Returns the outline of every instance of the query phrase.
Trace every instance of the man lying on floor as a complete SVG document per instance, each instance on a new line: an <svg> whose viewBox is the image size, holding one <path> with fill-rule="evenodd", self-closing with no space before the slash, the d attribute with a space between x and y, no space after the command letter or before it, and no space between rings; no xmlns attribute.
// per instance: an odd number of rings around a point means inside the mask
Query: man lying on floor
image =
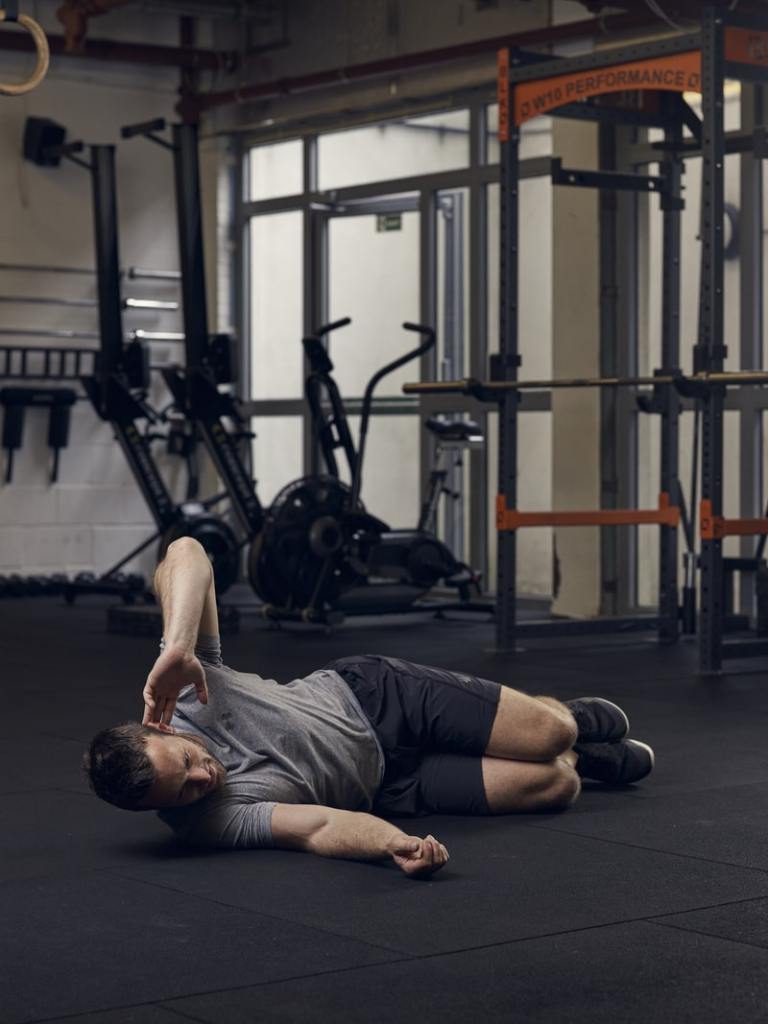
<svg viewBox="0 0 768 1024"><path fill-rule="evenodd" d="M212 568L201 545L186 537L171 544L154 577L163 614L165 646L146 680L144 724L132 723L105 730L95 737L83 761L95 793L116 806L133 810L155 810L180 838L197 845L240 849L266 847L299 849L327 856L370 860L391 858L410 877L427 877L446 864L448 852L434 837L409 836L381 817L451 814L479 815L564 810L578 798L582 776L612 784L635 783L650 773L655 759L651 747L627 738L628 718L617 705L596 697L561 703L550 697L531 697L495 682L379 656L348 656L287 685L227 668L221 660Z"/></svg>

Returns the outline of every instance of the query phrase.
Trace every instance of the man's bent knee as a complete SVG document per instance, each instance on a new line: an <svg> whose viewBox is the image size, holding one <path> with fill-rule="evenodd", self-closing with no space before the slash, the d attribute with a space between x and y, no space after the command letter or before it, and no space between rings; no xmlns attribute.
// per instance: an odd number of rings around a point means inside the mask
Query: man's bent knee
<svg viewBox="0 0 768 1024"><path fill-rule="evenodd" d="M538 732L539 743L543 759L549 761L554 760L573 746L577 738L577 728L575 720L562 717L553 711L549 711L542 717Z"/></svg>
<svg viewBox="0 0 768 1024"><path fill-rule="evenodd" d="M574 768L565 760L560 759L556 761L557 769L550 785L542 795L541 803L539 809L545 811L551 811L566 810L576 801L581 791L581 780Z"/></svg>

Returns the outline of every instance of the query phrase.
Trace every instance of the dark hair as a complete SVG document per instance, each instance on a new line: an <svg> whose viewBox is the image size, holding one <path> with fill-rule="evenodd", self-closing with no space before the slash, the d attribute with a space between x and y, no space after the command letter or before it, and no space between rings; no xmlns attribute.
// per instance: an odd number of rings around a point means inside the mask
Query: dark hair
<svg viewBox="0 0 768 1024"><path fill-rule="evenodd" d="M93 739L83 758L83 766L93 790L100 798L122 809L141 810L140 804L155 780L155 770L146 750L147 737L162 735L158 731L137 723L126 723L99 732Z"/></svg>

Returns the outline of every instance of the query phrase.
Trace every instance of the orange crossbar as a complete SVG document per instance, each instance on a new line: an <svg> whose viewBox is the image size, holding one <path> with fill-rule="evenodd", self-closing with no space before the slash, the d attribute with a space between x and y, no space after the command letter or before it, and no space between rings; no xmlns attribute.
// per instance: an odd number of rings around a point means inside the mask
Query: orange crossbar
<svg viewBox="0 0 768 1024"><path fill-rule="evenodd" d="M705 540L719 540L727 536L755 536L768 534L768 518L727 519L721 516L712 515L712 502L708 499L702 499L700 503L700 537Z"/></svg>
<svg viewBox="0 0 768 1024"><path fill-rule="evenodd" d="M512 531L525 527L551 526L556 527L582 526L637 525L647 524L667 526L676 528L680 522L680 507L671 505L669 494L663 492L659 496L658 510L617 509L586 511L567 511L523 512L507 508L503 494L497 496L496 519L497 531Z"/></svg>

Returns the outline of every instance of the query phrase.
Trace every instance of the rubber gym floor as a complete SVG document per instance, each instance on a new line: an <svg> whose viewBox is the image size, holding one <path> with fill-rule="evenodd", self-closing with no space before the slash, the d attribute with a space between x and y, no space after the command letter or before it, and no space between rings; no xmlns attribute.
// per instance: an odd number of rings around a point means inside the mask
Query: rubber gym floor
<svg viewBox="0 0 768 1024"><path fill-rule="evenodd" d="M607 696L627 708L634 735L655 745L658 768L647 782L620 791L589 784L577 804L565 813L477 819L448 817L399 822L406 831L436 834L452 853L448 866L430 882L412 882L393 867L324 859L290 851L203 853L183 851L153 814L121 813L91 796L78 766L84 745L98 728L139 716L141 687L157 648L152 638L108 635L102 599L86 599L69 608L56 598L3 600L0 744L0 1024L66 1020L72 1024L173 1024L186 1020L231 1024L262 1022L466 1022L765 1021L768 1017L768 850L765 663L742 662L737 673L706 681L697 676L695 647L661 648L643 638L532 640L513 658L492 654L492 628L488 623L415 617L351 623L333 634L269 628L247 617L239 635L224 639L227 663L287 682L342 654L375 652L472 671L538 694Z"/></svg>

